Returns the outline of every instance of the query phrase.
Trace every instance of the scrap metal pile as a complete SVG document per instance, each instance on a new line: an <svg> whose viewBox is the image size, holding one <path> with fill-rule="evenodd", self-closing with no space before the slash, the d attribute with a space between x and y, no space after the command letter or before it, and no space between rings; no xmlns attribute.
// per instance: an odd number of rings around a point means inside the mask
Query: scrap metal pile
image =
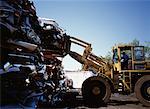
<svg viewBox="0 0 150 109"><path fill-rule="evenodd" d="M74 98L72 97L79 93L68 94L70 89L72 88L72 82L68 81L68 78L65 77L62 66L62 61L57 58L59 57L63 58L67 53L70 49L69 37L59 26L54 20L46 19L41 19L37 17L35 8L33 3L28 0L0 0L0 30L1 34L0 37L1 41L0 46L1 51L0 56L0 67L1 89L1 99L2 104L6 104L15 100L19 103L25 106L39 107L43 104L51 105L56 106L64 101L67 97Z"/></svg>

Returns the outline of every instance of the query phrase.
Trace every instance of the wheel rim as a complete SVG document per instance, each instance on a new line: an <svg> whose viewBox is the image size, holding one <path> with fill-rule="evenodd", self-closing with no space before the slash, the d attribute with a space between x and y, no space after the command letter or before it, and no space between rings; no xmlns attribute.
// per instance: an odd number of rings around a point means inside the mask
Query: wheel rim
<svg viewBox="0 0 150 109"><path fill-rule="evenodd" d="M143 83L141 89L141 93L143 98L149 101L150 101L150 81L147 81Z"/></svg>
<svg viewBox="0 0 150 109"><path fill-rule="evenodd" d="M150 87L147 88L147 92L150 96Z"/></svg>
<svg viewBox="0 0 150 109"><path fill-rule="evenodd" d="M92 92L91 94L93 95L91 95L91 98L93 98L94 97L95 100L96 98L100 100L100 99L103 100L104 97L105 97L105 94L106 94L106 87L104 83L99 81L93 81L93 84L91 85L91 92ZM103 89L101 90L101 89ZM95 98L95 97L97 97Z"/></svg>
<svg viewBox="0 0 150 109"><path fill-rule="evenodd" d="M95 96L96 95L100 94L100 88L98 87L93 87L92 92Z"/></svg>

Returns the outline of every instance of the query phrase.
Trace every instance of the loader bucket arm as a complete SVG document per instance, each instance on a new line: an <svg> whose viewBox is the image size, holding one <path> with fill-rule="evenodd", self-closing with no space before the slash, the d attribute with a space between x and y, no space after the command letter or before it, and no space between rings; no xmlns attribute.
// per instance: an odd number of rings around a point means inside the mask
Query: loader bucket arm
<svg viewBox="0 0 150 109"><path fill-rule="evenodd" d="M69 53L68 53L72 58L76 60L80 63L82 64L82 70L93 70L98 73L103 73L110 72L111 66L103 57L99 57L92 53L92 51L91 44L90 44L86 42L81 40L74 37L70 37L71 43L77 44L78 45L84 48L85 48L82 56L81 54L80 54L74 51L69 51ZM110 73L107 73L107 75L110 75Z"/></svg>

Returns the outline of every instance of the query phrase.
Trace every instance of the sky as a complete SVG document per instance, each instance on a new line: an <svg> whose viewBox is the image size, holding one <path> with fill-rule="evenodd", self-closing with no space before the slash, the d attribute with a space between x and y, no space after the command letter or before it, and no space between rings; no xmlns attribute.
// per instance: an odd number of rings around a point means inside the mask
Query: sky
<svg viewBox="0 0 150 109"><path fill-rule="evenodd" d="M111 51L112 46L119 43L128 43L135 39L139 40L142 45L145 41L150 41L150 0L33 0L34 4L35 5L38 17L48 18L53 19L64 29L65 29L68 35L76 37L92 44L92 48L93 48L92 52L98 56L104 56L109 52L107 51ZM77 70L81 68L81 65L69 56L66 56L63 60L63 65L65 70ZM79 47L73 45L71 49L74 51L81 53L83 49Z"/></svg>

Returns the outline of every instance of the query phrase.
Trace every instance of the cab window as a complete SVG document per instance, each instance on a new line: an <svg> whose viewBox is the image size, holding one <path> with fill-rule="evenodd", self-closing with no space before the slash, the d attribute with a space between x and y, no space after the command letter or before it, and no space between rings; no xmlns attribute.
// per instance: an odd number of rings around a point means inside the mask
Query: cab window
<svg viewBox="0 0 150 109"><path fill-rule="evenodd" d="M118 53L117 49L114 49L113 52L113 62L116 63L118 62Z"/></svg>
<svg viewBox="0 0 150 109"><path fill-rule="evenodd" d="M134 60L138 60L136 61L140 60L144 60L144 48L142 47L135 47L134 50Z"/></svg>

